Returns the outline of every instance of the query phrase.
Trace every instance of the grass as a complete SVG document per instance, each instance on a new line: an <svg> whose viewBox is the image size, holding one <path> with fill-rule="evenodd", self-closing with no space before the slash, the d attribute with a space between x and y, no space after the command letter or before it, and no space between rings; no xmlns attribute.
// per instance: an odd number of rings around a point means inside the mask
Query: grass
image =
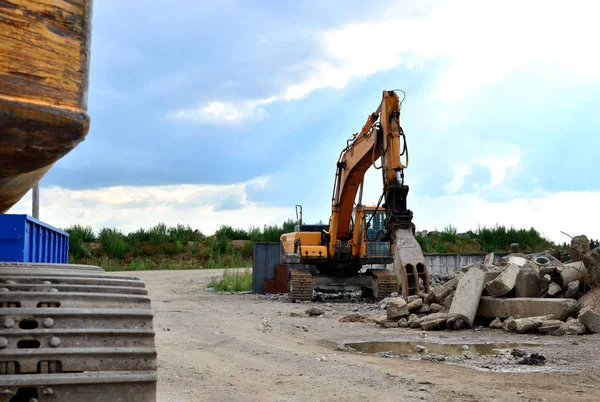
<svg viewBox="0 0 600 402"><path fill-rule="evenodd" d="M206 286L217 291L235 292L252 290L252 274L251 269L247 268L243 270L237 270L225 269L221 278L217 280L213 280Z"/></svg>

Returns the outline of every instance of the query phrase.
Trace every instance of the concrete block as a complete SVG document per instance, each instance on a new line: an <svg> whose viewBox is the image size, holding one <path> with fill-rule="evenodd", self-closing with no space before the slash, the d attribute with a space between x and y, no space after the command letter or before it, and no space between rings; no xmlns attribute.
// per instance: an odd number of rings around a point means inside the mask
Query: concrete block
<svg viewBox="0 0 600 402"><path fill-rule="evenodd" d="M558 284L564 288L571 282L578 280L583 280L587 275L587 269L582 261L574 262L573 263L565 264L557 269L559 273L560 278L560 282Z"/></svg>
<svg viewBox="0 0 600 402"><path fill-rule="evenodd" d="M489 295L497 297L506 295L515 287L516 277L519 272L520 268L517 264L509 264L495 279L487 283L486 283L485 287Z"/></svg>
<svg viewBox="0 0 600 402"><path fill-rule="evenodd" d="M409 315L409 312L406 301L401 297L397 297L389 300L387 308L387 318L390 320L397 320L401 318Z"/></svg>
<svg viewBox="0 0 600 402"><path fill-rule="evenodd" d="M477 316L488 318L505 318L518 316L522 318L527 317L534 317L552 314L556 319L564 320L571 316L576 316L578 309L578 304L576 300L567 298L563 299L525 298L497 298L488 296L481 297L477 312Z"/></svg>
<svg viewBox="0 0 600 402"><path fill-rule="evenodd" d="M600 313L590 307L586 307L580 311L578 319L592 332L595 333L600 333Z"/></svg>
<svg viewBox="0 0 600 402"><path fill-rule="evenodd" d="M537 297L540 291L538 275L537 271L528 265L524 265L526 266L521 267L517 275L515 283L515 297Z"/></svg>

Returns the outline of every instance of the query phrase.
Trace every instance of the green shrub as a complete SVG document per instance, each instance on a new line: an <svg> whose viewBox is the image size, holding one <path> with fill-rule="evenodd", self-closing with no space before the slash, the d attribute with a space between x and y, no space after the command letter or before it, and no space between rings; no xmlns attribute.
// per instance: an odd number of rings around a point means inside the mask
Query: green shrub
<svg viewBox="0 0 600 402"><path fill-rule="evenodd" d="M248 268L243 270L234 270L226 269L220 279L216 280L213 279L206 287L212 288L218 291L234 292L239 291L248 291L252 290L252 274L251 269Z"/></svg>
<svg viewBox="0 0 600 402"><path fill-rule="evenodd" d="M129 246L125 240L125 236L117 229L103 228L99 234L99 240L102 247L106 252L110 256L117 258L124 258L126 253L129 249Z"/></svg>
<svg viewBox="0 0 600 402"><path fill-rule="evenodd" d="M95 237L92 228L89 226L82 226L77 224L62 230L69 233L69 250L74 258L79 259L84 257L90 253L86 248L85 243L90 243L95 241Z"/></svg>

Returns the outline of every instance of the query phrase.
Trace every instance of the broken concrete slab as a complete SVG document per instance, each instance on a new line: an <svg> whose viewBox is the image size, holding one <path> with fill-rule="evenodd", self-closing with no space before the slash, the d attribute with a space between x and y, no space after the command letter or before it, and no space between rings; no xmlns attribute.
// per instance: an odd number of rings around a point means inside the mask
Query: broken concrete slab
<svg viewBox="0 0 600 402"><path fill-rule="evenodd" d="M579 280L576 280L569 283L568 283L566 292L565 293L565 297L567 297L572 298L576 296L578 292L580 283Z"/></svg>
<svg viewBox="0 0 600 402"><path fill-rule="evenodd" d="M586 254L591 251L590 242L588 238L584 235L581 235L571 238L570 251L571 260L575 262L582 261L585 255Z"/></svg>
<svg viewBox="0 0 600 402"><path fill-rule="evenodd" d="M493 252L490 253L485 256L485 258L483 264L485 266L493 266L495 256Z"/></svg>
<svg viewBox="0 0 600 402"><path fill-rule="evenodd" d="M422 304L421 307L420 307L416 310L415 311L416 314L427 314L431 313L431 309L429 305L427 304Z"/></svg>
<svg viewBox="0 0 600 402"><path fill-rule="evenodd" d="M447 323L448 328L459 330L465 328L471 328L476 315L477 309L479 304L479 300L483 292L485 274L483 270L477 267L474 267L464 274L460 279L457 286L452 303L448 312Z"/></svg>
<svg viewBox="0 0 600 402"><path fill-rule="evenodd" d="M538 316L522 318L512 320L507 326L509 331L514 332L521 334L531 332L537 332L538 328L541 327L544 321L553 320L555 316L551 315L546 315L542 316Z"/></svg>
<svg viewBox="0 0 600 402"><path fill-rule="evenodd" d="M417 295L410 295L409 297L408 295L407 301L409 304L414 301L417 300L421 299L421 296Z"/></svg>
<svg viewBox="0 0 600 402"><path fill-rule="evenodd" d="M434 313L442 312L444 310L444 306L441 305L436 303L432 303L430 306L430 310Z"/></svg>
<svg viewBox="0 0 600 402"><path fill-rule="evenodd" d="M447 311L449 311L452 304L454 297L455 293L454 291L443 301L444 309Z"/></svg>
<svg viewBox="0 0 600 402"><path fill-rule="evenodd" d="M396 297L389 300L386 313L387 313L387 319L392 320L397 320L410 314L408 308L406 301L401 297Z"/></svg>
<svg viewBox="0 0 600 402"><path fill-rule="evenodd" d="M597 247L584 255L583 260L584 265L587 269L588 274L586 278L586 282L592 287L596 286L600 286L600 247Z"/></svg>
<svg viewBox="0 0 600 402"><path fill-rule="evenodd" d="M489 328L494 329L501 329L502 327L502 322L500 318L496 318L489 324Z"/></svg>
<svg viewBox="0 0 600 402"><path fill-rule="evenodd" d="M426 316L420 319L419 322L421 326L424 330L433 330L442 329L445 327L448 315L445 313L435 313Z"/></svg>
<svg viewBox="0 0 600 402"><path fill-rule="evenodd" d="M408 321L410 328L419 328L420 326L420 321L419 323L420 318L415 314L411 314Z"/></svg>
<svg viewBox="0 0 600 402"><path fill-rule="evenodd" d="M600 313L589 306L582 309L579 314L579 319L591 332L596 333L600 333Z"/></svg>
<svg viewBox="0 0 600 402"><path fill-rule="evenodd" d="M578 305L577 300L565 298L550 299L538 298L497 298L489 296L482 296L480 300L477 315L486 318L505 318L518 316L522 318L539 316L552 314L556 319L565 320L570 316L576 316L578 309Z"/></svg>
<svg viewBox="0 0 600 402"><path fill-rule="evenodd" d="M435 302L439 304L443 304L445 299L455 290L458 284L459 279L464 274L460 274L460 275L452 279L441 286L435 288L430 291L425 300L425 302L429 304Z"/></svg>
<svg viewBox="0 0 600 402"><path fill-rule="evenodd" d="M407 306L409 312L413 312L420 308L423 304L423 300L420 298L417 299L409 303Z"/></svg>
<svg viewBox="0 0 600 402"><path fill-rule="evenodd" d="M495 279L485 284L485 288L489 294L489 295L497 297L507 295L515 286L516 278L520 268L518 264L510 263Z"/></svg>
<svg viewBox="0 0 600 402"><path fill-rule="evenodd" d="M555 282L551 282L548 288L548 296L553 297L559 297L562 292L562 287L556 283Z"/></svg>
<svg viewBox="0 0 600 402"><path fill-rule="evenodd" d="M555 331L550 334L553 335L560 336L567 335L582 335L587 333L587 328L583 322L579 318L575 318L569 317L569 319Z"/></svg>
<svg viewBox="0 0 600 402"><path fill-rule="evenodd" d="M560 281L558 284L563 287L566 287L570 282L582 280L587 276L587 269L582 261L578 261L562 265L562 266L557 269L559 273Z"/></svg>
<svg viewBox="0 0 600 402"><path fill-rule="evenodd" d="M524 265L526 266L521 267L516 277L515 286L515 297L537 297L540 291L538 275L537 271L528 265Z"/></svg>

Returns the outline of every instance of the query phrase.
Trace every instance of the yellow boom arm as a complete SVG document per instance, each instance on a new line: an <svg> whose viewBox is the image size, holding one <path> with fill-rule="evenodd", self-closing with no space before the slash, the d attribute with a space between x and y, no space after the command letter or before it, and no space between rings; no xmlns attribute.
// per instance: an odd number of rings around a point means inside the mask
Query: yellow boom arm
<svg viewBox="0 0 600 402"><path fill-rule="evenodd" d="M403 135L399 120L400 112L400 102L397 94L393 91L383 91L382 102L376 111L369 116L361 131L350 140L348 145L341 153L337 163L337 169L332 200L332 213L330 221L330 230L329 255L334 255L337 241L344 242L349 241L350 223L355 199L366 172L381 156L381 166L384 170L384 194L387 202L389 198L397 199L405 202L405 196L395 196L389 192L395 189L407 187L398 181L398 172L402 172L409 162L406 156L406 165L401 162L401 139ZM388 217L388 222L392 224L393 220ZM389 205L385 209L391 209ZM360 222L355 221L356 225Z"/></svg>

